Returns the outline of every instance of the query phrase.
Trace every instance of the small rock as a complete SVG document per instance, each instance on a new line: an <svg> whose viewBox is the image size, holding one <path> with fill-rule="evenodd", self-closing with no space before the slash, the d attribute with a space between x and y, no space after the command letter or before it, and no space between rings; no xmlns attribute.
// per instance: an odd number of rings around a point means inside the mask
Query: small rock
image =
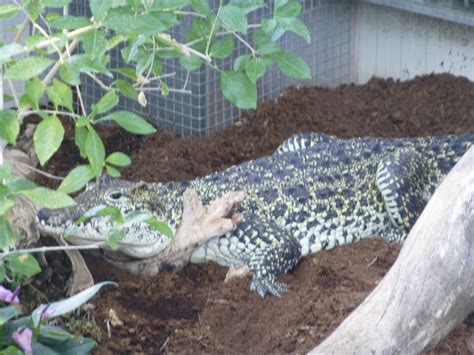
<svg viewBox="0 0 474 355"><path fill-rule="evenodd" d="M110 323L115 327L119 326L123 326L124 324L124 323L118 316L115 310L111 308L109 311Z"/></svg>

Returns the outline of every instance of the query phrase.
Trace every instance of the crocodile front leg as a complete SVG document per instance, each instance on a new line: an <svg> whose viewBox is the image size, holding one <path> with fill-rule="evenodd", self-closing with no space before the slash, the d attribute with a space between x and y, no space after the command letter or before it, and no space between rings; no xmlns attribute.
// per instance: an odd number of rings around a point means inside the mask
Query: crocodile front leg
<svg viewBox="0 0 474 355"><path fill-rule="evenodd" d="M262 298L267 293L278 296L287 290L287 286L277 281L277 277L291 270L298 262L302 256L300 243L291 233L274 222L255 216L245 215L245 219L234 231L223 236L212 240L194 252L190 261L194 263L200 263L212 261L224 266L230 266L235 268L248 267L252 275L251 290L257 292Z"/></svg>

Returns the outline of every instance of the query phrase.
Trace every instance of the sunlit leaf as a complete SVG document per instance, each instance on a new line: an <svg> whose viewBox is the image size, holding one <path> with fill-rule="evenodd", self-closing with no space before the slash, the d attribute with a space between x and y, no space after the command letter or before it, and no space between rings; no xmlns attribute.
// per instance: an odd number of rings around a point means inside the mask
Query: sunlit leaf
<svg viewBox="0 0 474 355"><path fill-rule="evenodd" d="M20 130L20 123L18 119L17 120L17 115L15 111L11 110L0 110L0 137L6 141L11 144L15 144L18 135Z"/></svg>
<svg viewBox="0 0 474 355"><path fill-rule="evenodd" d="M90 166L91 165L79 165L70 171L64 180L63 180L57 190L66 193L73 193L79 190L85 186L94 176L94 174Z"/></svg>
<svg viewBox="0 0 474 355"><path fill-rule="evenodd" d="M222 71L220 80L221 88L223 92L225 97L231 102L238 107L244 109L252 109L256 108L257 100L257 95L256 86L243 73L239 72Z"/></svg>
<svg viewBox="0 0 474 355"><path fill-rule="evenodd" d="M29 277L39 273L41 269L37 261L31 254L14 253L9 255L5 258L8 263L8 266L11 271L20 275Z"/></svg>
<svg viewBox="0 0 474 355"><path fill-rule="evenodd" d="M97 133L93 128L90 128L86 139L85 146L85 150L86 154L91 166L91 168L95 176L98 177L102 174L105 157L105 148L103 143L101 139Z"/></svg>
<svg viewBox="0 0 474 355"><path fill-rule="evenodd" d="M55 115L51 115L42 120L36 128L33 139L36 152L41 165L44 165L49 159L57 150L60 146L64 136L64 129L61 122Z"/></svg>
<svg viewBox="0 0 474 355"><path fill-rule="evenodd" d="M281 52L274 55L275 63L280 70L286 75L294 78L301 79L311 79L311 71L307 63L300 57L291 53L287 53Z"/></svg>
<svg viewBox="0 0 474 355"><path fill-rule="evenodd" d="M63 192L57 191L42 187L38 187L30 190L21 191L20 193L24 195L39 206L49 208L60 208L69 207L75 205L75 201L69 196Z"/></svg>
<svg viewBox="0 0 474 355"><path fill-rule="evenodd" d="M131 164L131 160L126 154L119 152L114 152L107 157L106 160L107 163L117 166L127 166Z"/></svg>
<svg viewBox="0 0 474 355"><path fill-rule="evenodd" d="M101 120L112 120L129 132L137 134L150 134L156 132L156 129L149 123L141 117L133 112L125 111L118 111L112 113L105 117L101 118Z"/></svg>
<svg viewBox="0 0 474 355"><path fill-rule="evenodd" d="M5 72L5 78L9 79L22 80L28 80L34 77L39 75L46 69L51 65L52 65L54 61L48 58L37 56L30 56L20 60L9 66L8 67Z"/></svg>

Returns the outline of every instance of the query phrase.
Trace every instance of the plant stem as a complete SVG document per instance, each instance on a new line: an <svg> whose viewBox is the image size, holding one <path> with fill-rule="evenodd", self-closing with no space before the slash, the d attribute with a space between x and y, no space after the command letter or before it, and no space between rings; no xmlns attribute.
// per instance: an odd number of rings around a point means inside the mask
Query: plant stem
<svg viewBox="0 0 474 355"><path fill-rule="evenodd" d="M100 247L106 245L106 243L102 242L101 243L85 245L80 246L80 245L53 246L47 246L49 247L43 246L44 247L31 248L16 250L4 253L0 253L0 260L8 256L13 254L24 253L42 253L54 251L78 250L85 250L100 249Z"/></svg>
<svg viewBox="0 0 474 355"><path fill-rule="evenodd" d="M85 74L95 81L101 88L107 91L109 91L113 89L111 87L107 85L102 81L94 74L90 72L86 72L83 74Z"/></svg>
<svg viewBox="0 0 474 355"><path fill-rule="evenodd" d="M216 25L222 5L222 0L219 1L219 6L217 11L216 16L213 22L211 29L206 46L205 53L206 56L209 57L209 49L212 38Z"/></svg>
<svg viewBox="0 0 474 355"><path fill-rule="evenodd" d="M64 178L47 173L28 164L24 163L20 161L17 161L16 164L23 166L39 174L55 180L64 180Z"/></svg>

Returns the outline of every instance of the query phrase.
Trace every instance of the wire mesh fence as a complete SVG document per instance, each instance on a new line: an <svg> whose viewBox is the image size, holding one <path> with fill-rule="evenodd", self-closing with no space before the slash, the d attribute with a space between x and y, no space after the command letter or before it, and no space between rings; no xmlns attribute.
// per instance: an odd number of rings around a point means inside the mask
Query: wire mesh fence
<svg viewBox="0 0 474 355"><path fill-rule="evenodd" d="M303 57L312 70L312 79L302 82L286 77L276 67L272 67L257 83L258 103L278 97L289 86L294 84L336 86L350 81L350 69L352 6L350 0L303 0L301 19L309 28L312 40L309 45L301 38L291 33L287 33L281 38L280 43L283 49ZM146 92L148 104L145 108L130 98L121 98L118 108L133 111L148 119L158 127L171 130L181 135L201 135L224 129L240 118L241 111L225 99L221 91L218 73L213 68L206 66L199 70L189 72L180 65L178 58L168 58L163 63L163 73L173 73L164 80L171 89L182 89L185 85L189 93L171 91L167 97L156 91ZM91 79L85 75L82 79L81 89L86 107L90 107L95 102L106 92ZM250 52L243 43L237 42L231 57L216 63L219 68L230 70L236 57ZM90 15L87 0L74 0L70 6L70 13L78 15ZM185 41L186 30L191 26L191 18L185 18L181 25L173 28L171 35L179 41ZM249 16L249 23L258 23L262 17L270 17L273 10L271 5L253 12ZM125 66L119 47L111 51L110 69ZM219 0L212 0L211 7L217 8ZM110 80L104 77L104 81Z"/></svg>

